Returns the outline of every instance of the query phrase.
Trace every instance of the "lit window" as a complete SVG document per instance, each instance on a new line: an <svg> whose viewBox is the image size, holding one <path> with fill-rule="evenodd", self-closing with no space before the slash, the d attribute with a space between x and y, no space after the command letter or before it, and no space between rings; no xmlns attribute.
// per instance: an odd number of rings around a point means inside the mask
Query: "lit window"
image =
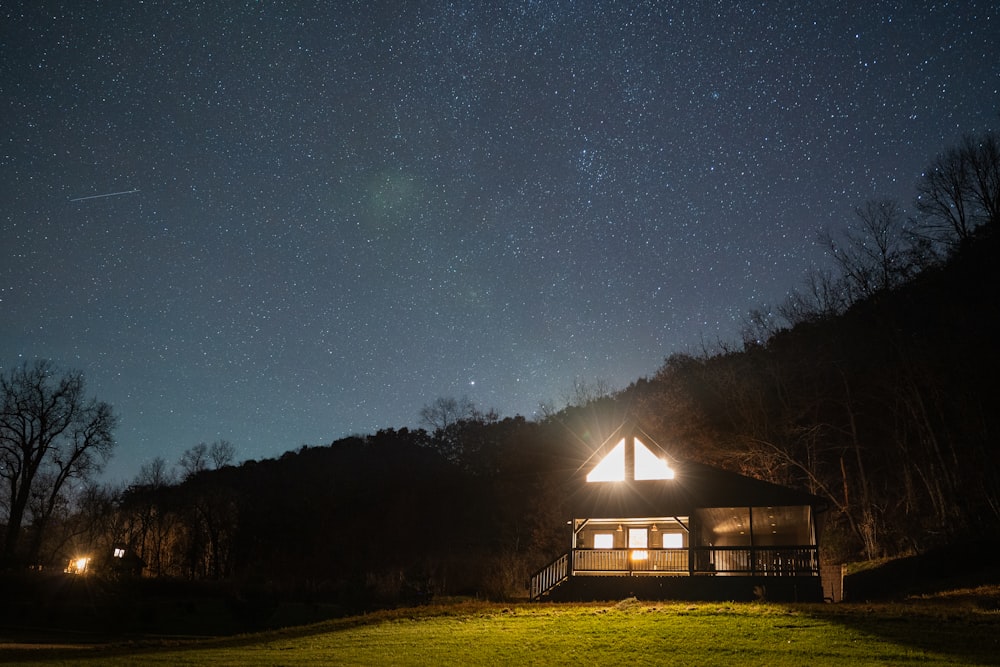
<svg viewBox="0 0 1000 667"><path fill-rule="evenodd" d="M674 479L675 473L664 460L658 457L639 440L634 439L634 480L659 480ZM626 477L626 444L623 438L590 472L586 478L588 482L609 482L624 481Z"/></svg>
<svg viewBox="0 0 1000 667"><path fill-rule="evenodd" d="M124 558L125 552L126 551L122 548L115 548L114 550L114 554L113 554L115 558Z"/></svg>
<svg viewBox="0 0 1000 667"><path fill-rule="evenodd" d="M635 441L635 480L649 480L674 479L674 471L668 466L666 462L659 458L642 443L637 438Z"/></svg>
<svg viewBox="0 0 1000 667"><path fill-rule="evenodd" d="M662 547L666 549L677 548L683 548L684 544L683 533L678 533L664 532L662 536Z"/></svg>
<svg viewBox="0 0 1000 667"><path fill-rule="evenodd" d="M629 546L632 550L631 555L632 560L646 560L648 557L648 552L645 550L648 546L648 534L646 528L630 528L628 536L629 542Z"/></svg>
<svg viewBox="0 0 1000 667"><path fill-rule="evenodd" d="M648 548L648 534L646 528L629 528L629 548Z"/></svg>
<svg viewBox="0 0 1000 667"><path fill-rule="evenodd" d="M611 533L598 533L594 535L594 549L610 549L614 548L614 535Z"/></svg>
<svg viewBox="0 0 1000 667"><path fill-rule="evenodd" d="M587 482L599 482L624 481L625 477L625 442L623 438L604 458L591 471L587 476Z"/></svg>

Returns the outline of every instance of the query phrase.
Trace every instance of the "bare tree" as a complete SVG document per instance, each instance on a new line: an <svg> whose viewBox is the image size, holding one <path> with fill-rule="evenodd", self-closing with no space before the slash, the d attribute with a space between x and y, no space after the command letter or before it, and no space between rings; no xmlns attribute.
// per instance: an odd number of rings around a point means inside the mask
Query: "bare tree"
<svg viewBox="0 0 1000 667"><path fill-rule="evenodd" d="M807 273L804 288L793 292L777 309L779 314L791 325L833 317L843 313L850 306L848 292L843 279L835 277L831 271L816 270Z"/></svg>
<svg viewBox="0 0 1000 667"><path fill-rule="evenodd" d="M59 373L51 362L40 360L30 364L26 362L0 377L0 478L4 485L3 494L7 522L2 561L9 566L16 561L24 522L29 512L36 535L29 553L25 554L29 561L34 559L46 524L61 501L64 488L69 480L86 480L101 470L114 448L112 433L116 425L116 419L109 404L85 397L85 383L81 374L74 372Z"/></svg>
<svg viewBox="0 0 1000 667"><path fill-rule="evenodd" d="M988 132L978 140L966 135L961 148L968 156L968 165L971 173L972 195L976 208L976 221L986 225L996 226L1000 221L1000 136L995 132Z"/></svg>
<svg viewBox="0 0 1000 667"><path fill-rule="evenodd" d="M856 218L854 224L846 229L838 240L827 233L822 238L840 269L853 299L866 298L897 286L912 276L914 269L912 249L914 245L910 239L901 210L895 200L870 200L855 209Z"/></svg>
<svg viewBox="0 0 1000 667"><path fill-rule="evenodd" d="M966 135L959 146L939 155L923 173L918 181L916 206L922 233L935 241L952 247L963 246L971 240L974 232L981 225L995 226L1000 219L1000 138L997 133L991 131L978 138Z"/></svg>
<svg viewBox="0 0 1000 667"><path fill-rule="evenodd" d="M582 407L600 400L611 397L616 391L609 381L603 378L598 378L590 382L581 378L576 378L573 382L573 386L570 392L564 395L563 399L567 406L575 406Z"/></svg>
<svg viewBox="0 0 1000 667"><path fill-rule="evenodd" d="M433 432L444 432L457 422L474 417L476 413L475 404L467 397L457 399L453 397L439 397L431 404L423 407L420 411L420 423Z"/></svg>
<svg viewBox="0 0 1000 667"><path fill-rule="evenodd" d="M178 516L164 501L164 491L176 483L176 476L163 458L157 457L141 466L138 475L123 495L122 509L124 516L127 543L145 562L153 576L162 576L171 570L171 545L176 532L175 527L178 522Z"/></svg>
<svg viewBox="0 0 1000 667"><path fill-rule="evenodd" d="M133 484L137 486L159 489L175 484L176 482L174 473L169 469L166 460L159 456L154 458L150 461L141 465L139 472Z"/></svg>
<svg viewBox="0 0 1000 667"><path fill-rule="evenodd" d="M205 443L199 443L183 452L178 463L181 470L181 475L184 480L188 479L209 468L209 446Z"/></svg>
<svg viewBox="0 0 1000 667"><path fill-rule="evenodd" d="M211 469L219 469L232 464L235 460L235 447L231 442L224 440L218 440L209 445L205 443L200 443L184 451L178 463L181 470L182 479L187 480L201 472Z"/></svg>
<svg viewBox="0 0 1000 667"><path fill-rule="evenodd" d="M208 453L214 469L219 469L231 465L235 462L236 454L236 448L232 443L226 440L220 440L212 443Z"/></svg>

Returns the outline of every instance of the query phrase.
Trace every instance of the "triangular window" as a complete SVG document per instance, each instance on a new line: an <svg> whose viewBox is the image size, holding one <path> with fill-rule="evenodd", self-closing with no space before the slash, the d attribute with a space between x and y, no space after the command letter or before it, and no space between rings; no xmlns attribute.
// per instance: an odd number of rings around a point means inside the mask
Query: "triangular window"
<svg viewBox="0 0 1000 667"><path fill-rule="evenodd" d="M666 461L658 457L638 439L633 439L634 444L633 455L633 471L635 480L662 480L674 478L674 471L669 466ZM586 478L588 482L601 482L622 481L626 480L626 440L622 439L588 474Z"/></svg>
<svg viewBox="0 0 1000 667"><path fill-rule="evenodd" d="M642 443L637 439L635 439L635 457L634 478L637 480L649 480L674 479L674 472L664 460L658 457Z"/></svg>
<svg viewBox="0 0 1000 667"><path fill-rule="evenodd" d="M625 477L625 440L622 439L591 471L587 476L587 482L624 481Z"/></svg>

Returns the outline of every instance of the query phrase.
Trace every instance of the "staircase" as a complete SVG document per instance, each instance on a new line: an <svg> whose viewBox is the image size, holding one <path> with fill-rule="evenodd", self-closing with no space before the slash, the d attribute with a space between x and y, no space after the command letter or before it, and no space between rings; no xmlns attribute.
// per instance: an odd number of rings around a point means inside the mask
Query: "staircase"
<svg viewBox="0 0 1000 667"><path fill-rule="evenodd" d="M535 601L540 600L558 586L569 578L569 571L570 553L566 552L532 576L530 582L530 600Z"/></svg>

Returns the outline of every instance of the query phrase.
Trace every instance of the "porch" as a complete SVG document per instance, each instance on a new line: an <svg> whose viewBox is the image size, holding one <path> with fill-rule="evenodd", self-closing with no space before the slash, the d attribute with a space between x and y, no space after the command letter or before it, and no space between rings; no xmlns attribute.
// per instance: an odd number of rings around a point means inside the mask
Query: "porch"
<svg viewBox="0 0 1000 667"><path fill-rule="evenodd" d="M555 589L574 578L599 577L619 578L624 577L664 578L701 577L748 577L777 583L780 578L815 578L817 586L819 581L819 559L817 546L705 546L686 548L601 549L572 549L534 574L530 582L530 598L535 601L550 596ZM686 586L684 590L705 589L714 585ZM713 588L724 592L729 585L721 582Z"/></svg>

